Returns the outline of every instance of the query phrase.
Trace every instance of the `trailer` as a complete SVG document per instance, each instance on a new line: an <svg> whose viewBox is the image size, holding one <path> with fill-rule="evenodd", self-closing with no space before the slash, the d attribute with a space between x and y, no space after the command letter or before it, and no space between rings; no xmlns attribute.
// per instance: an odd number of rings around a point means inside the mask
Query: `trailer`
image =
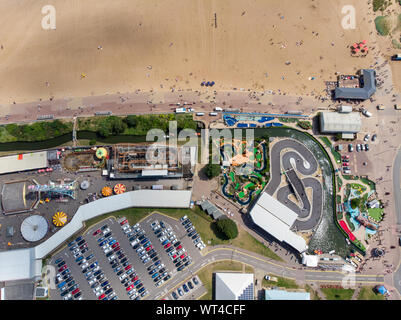
<svg viewBox="0 0 401 320"><path fill-rule="evenodd" d="M341 105L340 107L339 105L338 112L341 113L351 113L353 109L352 110L352 106L346 105Z"/></svg>
<svg viewBox="0 0 401 320"><path fill-rule="evenodd" d="M176 108L175 111L176 114L186 113L187 109L186 111L186 108Z"/></svg>
<svg viewBox="0 0 401 320"><path fill-rule="evenodd" d="M401 61L401 54L396 54L392 56L391 60L396 61Z"/></svg>

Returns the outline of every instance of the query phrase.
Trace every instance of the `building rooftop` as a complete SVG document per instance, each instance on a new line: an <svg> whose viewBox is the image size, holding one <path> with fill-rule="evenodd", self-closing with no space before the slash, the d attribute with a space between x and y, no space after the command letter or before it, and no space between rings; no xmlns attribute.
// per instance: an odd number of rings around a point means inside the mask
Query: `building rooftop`
<svg viewBox="0 0 401 320"><path fill-rule="evenodd" d="M345 133L356 133L360 131L362 127L362 123L361 118L359 113L355 112L348 113L326 112L321 112L320 116L320 120L321 132L326 133L334 133L338 132Z"/></svg>
<svg viewBox="0 0 401 320"><path fill-rule="evenodd" d="M362 84L361 82L362 87L358 88L353 88L339 87L335 88L334 97L336 99L349 99L364 100L368 99L375 93L376 89L376 82L375 78L376 74L373 69L363 69L362 72Z"/></svg>
<svg viewBox="0 0 401 320"><path fill-rule="evenodd" d="M220 273L215 273L215 300L254 300L254 275L246 273L227 273L224 272Z"/></svg>
<svg viewBox="0 0 401 320"><path fill-rule="evenodd" d="M0 174L10 173L22 171L34 170L44 168L48 166L47 157L47 151L40 152L24 153L8 156L0 157Z"/></svg>
<svg viewBox="0 0 401 320"><path fill-rule="evenodd" d="M299 292L289 291L278 289L266 289L265 292L265 300L310 300L310 293L308 292Z"/></svg>

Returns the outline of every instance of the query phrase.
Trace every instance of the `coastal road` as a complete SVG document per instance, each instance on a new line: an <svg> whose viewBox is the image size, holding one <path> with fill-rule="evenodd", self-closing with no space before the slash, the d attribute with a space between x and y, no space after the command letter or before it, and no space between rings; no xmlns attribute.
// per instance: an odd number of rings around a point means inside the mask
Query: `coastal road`
<svg viewBox="0 0 401 320"><path fill-rule="evenodd" d="M394 196L397 224L401 226L401 147L397 154L394 162L393 171ZM401 262L397 269L394 273L393 279L395 288L396 288L401 296Z"/></svg>

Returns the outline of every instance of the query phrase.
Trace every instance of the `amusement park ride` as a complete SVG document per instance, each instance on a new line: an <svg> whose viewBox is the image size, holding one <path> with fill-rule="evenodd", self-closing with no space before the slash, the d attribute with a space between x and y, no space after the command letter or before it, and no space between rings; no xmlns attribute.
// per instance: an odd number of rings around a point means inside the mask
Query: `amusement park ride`
<svg viewBox="0 0 401 320"><path fill-rule="evenodd" d="M53 198L64 199L64 197L68 197L76 200L76 192L78 184L76 180L69 182L60 181L60 183L56 183L51 181L47 184L40 185L40 184L28 186L28 190L39 193L39 197L40 199L42 194L48 198Z"/></svg>

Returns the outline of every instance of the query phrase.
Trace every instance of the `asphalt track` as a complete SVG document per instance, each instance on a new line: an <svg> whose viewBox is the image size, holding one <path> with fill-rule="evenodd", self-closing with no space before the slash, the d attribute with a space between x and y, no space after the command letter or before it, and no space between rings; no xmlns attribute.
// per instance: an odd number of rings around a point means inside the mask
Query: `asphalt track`
<svg viewBox="0 0 401 320"><path fill-rule="evenodd" d="M393 167L393 188L396 214L397 224L400 225L401 223L401 147L396 156ZM399 264L398 269L394 273L394 285L401 295L401 264Z"/></svg>
<svg viewBox="0 0 401 320"><path fill-rule="evenodd" d="M286 170L290 174L296 174L292 167L294 163L297 171L306 176L312 176L317 170L318 164L312 152L301 143L292 139L286 139L278 142L271 148L270 156L271 170L271 178L266 188L266 192L271 196L277 191L277 199L282 203L292 210L297 213L298 217L293 226L298 231L307 231L312 230L319 224L322 214L323 192L321 183L317 179L310 177L299 179L303 185L302 189L310 187L312 190L313 204L311 205L309 200L306 195L303 196L298 192L301 196L302 208L287 197L295 192L290 185L279 188L281 180L281 169ZM295 163L290 160L295 159ZM302 187L298 185L298 190ZM306 161L308 165L303 164Z"/></svg>

